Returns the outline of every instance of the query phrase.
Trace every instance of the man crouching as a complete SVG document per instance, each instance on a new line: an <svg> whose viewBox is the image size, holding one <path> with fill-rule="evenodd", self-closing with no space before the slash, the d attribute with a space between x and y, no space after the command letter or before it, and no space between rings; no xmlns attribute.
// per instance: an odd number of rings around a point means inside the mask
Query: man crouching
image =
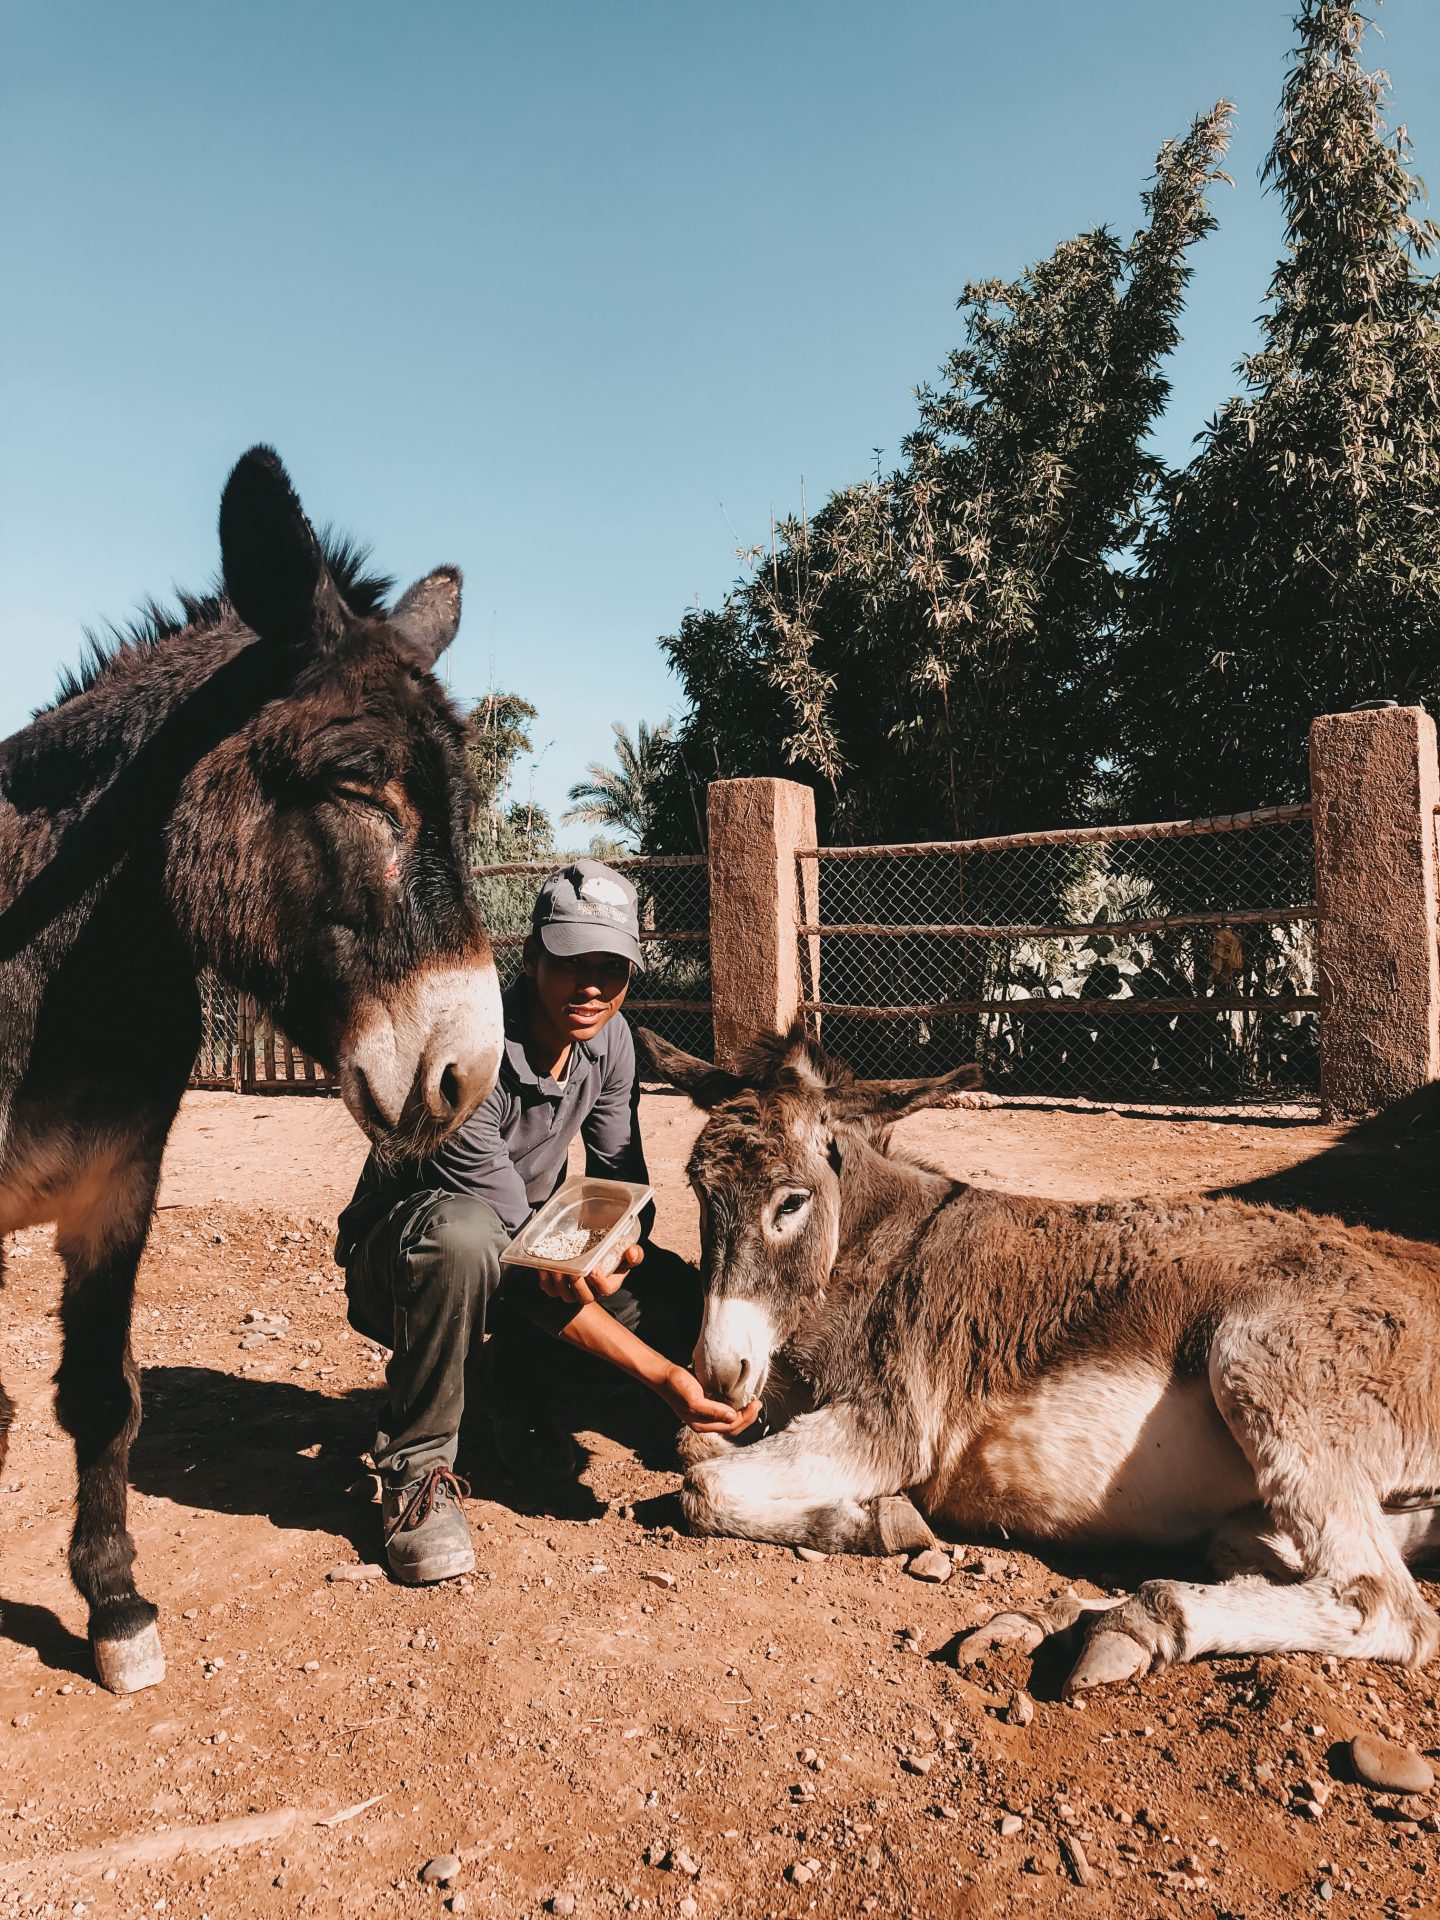
<svg viewBox="0 0 1440 1920"><path fill-rule="evenodd" d="M712 1402L676 1356L691 1353L700 1318L699 1278L687 1262L648 1244L654 1209L642 1219L639 1242L622 1251L611 1271L578 1278L499 1264L505 1246L566 1178L568 1148L578 1132L584 1141L587 1175L647 1182L638 1118L639 1087L633 1038L620 1014L640 952L636 892L626 878L594 860L579 859L545 880L535 902L522 975L504 995L506 1035L498 1084L472 1117L431 1157L386 1169L371 1155L340 1222L335 1257L344 1267L351 1325L392 1350L387 1372L388 1408L375 1444L387 1560L397 1580L432 1582L473 1571L476 1557L453 1463L467 1392L486 1391L496 1451L511 1470L574 1473L574 1443L555 1417L544 1375L528 1352L536 1328L610 1364L654 1390L688 1427L731 1436L749 1426L757 1411ZM500 1365L475 1366L490 1321Z"/></svg>

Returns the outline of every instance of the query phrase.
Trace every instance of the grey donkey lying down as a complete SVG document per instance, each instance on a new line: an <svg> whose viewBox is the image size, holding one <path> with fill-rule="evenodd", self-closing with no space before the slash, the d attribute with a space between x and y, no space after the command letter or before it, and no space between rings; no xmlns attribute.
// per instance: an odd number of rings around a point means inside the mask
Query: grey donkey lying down
<svg viewBox="0 0 1440 1920"><path fill-rule="evenodd" d="M860 1082L796 1031L759 1048L741 1072L722 1071L641 1031L656 1072L709 1112L688 1165L700 1209L705 1310L694 1365L708 1392L739 1407L760 1396L771 1432L749 1445L687 1437L683 1508L697 1531L839 1551L888 1552L928 1543L931 1523L962 1536L996 1529L1040 1543L1203 1548L1215 1581L1149 1580L1127 1599L1044 1619L1005 1613L961 1642L961 1658L1010 1639L1034 1647L1052 1630L1074 1635L1069 1693L1208 1654L1304 1651L1422 1664L1434 1654L1440 1626L1407 1567L1440 1544L1440 1250L1321 1218L1228 1200L1064 1203L972 1187L892 1150L893 1122L976 1082L974 1067L926 1081Z"/></svg>

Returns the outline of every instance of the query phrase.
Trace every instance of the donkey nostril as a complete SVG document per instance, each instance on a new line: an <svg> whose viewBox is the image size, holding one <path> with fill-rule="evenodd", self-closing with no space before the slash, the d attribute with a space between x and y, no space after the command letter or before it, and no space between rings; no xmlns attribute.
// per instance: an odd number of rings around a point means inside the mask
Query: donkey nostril
<svg viewBox="0 0 1440 1920"><path fill-rule="evenodd" d="M441 1102L452 1113L458 1111L464 1100L464 1083L455 1063L448 1063L439 1077L438 1089Z"/></svg>

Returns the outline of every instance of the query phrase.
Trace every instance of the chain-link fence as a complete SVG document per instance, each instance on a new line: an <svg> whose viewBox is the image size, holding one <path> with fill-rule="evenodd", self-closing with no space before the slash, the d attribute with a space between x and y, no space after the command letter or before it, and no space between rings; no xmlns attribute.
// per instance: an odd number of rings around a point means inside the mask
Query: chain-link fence
<svg viewBox="0 0 1440 1920"><path fill-rule="evenodd" d="M336 1082L326 1069L292 1044L264 1011L248 996L206 972L197 979L201 1005L201 1045L188 1082L192 1087L252 1092L324 1093L338 1090Z"/></svg>
<svg viewBox="0 0 1440 1920"><path fill-rule="evenodd" d="M700 856L636 856L608 860L607 864L628 877L637 890L644 968L633 982L624 1010L635 1022L651 1027L668 1041L706 1058L714 1057L711 1001L708 862ZM546 860L488 865L475 868L476 898L493 943L502 988L509 985L521 971L523 945L540 881L563 864L563 855Z"/></svg>
<svg viewBox="0 0 1440 1920"><path fill-rule="evenodd" d="M1025 834L933 845L815 849L800 856L801 962L806 1014L830 1050L868 1076L932 1075L974 1058L984 1066L986 1086L997 1093L1177 1101L1310 1100L1319 1093L1313 840L1308 807L1298 805L1212 820Z"/></svg>
<svg viewBox="0 0 1440 1920"><path fill-rule="evenodd" d="M638 892L644 970L637 975L625 1007L628 1015L675 1043L708 1059L713 1055L709 942L708 862L702 857L635 856L607 862L630 877ZM324 1069L299 1050L249 998L208 975L201 976L202 1042L189 1085L245 1091L330 1091L336 1085ZM540 861L481 866L474 871L476 897L492 939L502 989L521 971L521 952L539 882L563 863L563 855Z"/></svg>
<svg viewBox="0 0 1440 1920"><path fill-rule="evenodd" d="M239 1091L245 1084L248 1053L246 997L211 974L200 974L197 981L201 1005L201 1046L191 1073L190 1085L195 1087Z"/></svg>

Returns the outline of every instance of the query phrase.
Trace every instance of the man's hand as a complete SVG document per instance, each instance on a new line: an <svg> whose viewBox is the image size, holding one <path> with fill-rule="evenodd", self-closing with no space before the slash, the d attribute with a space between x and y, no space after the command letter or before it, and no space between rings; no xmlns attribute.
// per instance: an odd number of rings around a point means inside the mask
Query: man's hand
<svg viewBox="0 0 1440 1920"><path fill-rule="evenodd" d="M615 1292L623 1285L631 1270L644 1260L644 1248L638 1244L632 1244L619 1254L613 1267L602 1273L591 1273L582 1278L567 1274L544 1270L538 1273L540 1288L548 1295L574 1304L589 1305Z"/></svg>
<svg viewBox="0 0 1440 1920"><path fill-rule="evenodd" d="M741 1410L709 1398L697 1378L682 1366L674 1365L655 1389L686 1426L697 1432L734 1436L749 1427L760 1414L760 1401L754 1400Z"/></svg>

